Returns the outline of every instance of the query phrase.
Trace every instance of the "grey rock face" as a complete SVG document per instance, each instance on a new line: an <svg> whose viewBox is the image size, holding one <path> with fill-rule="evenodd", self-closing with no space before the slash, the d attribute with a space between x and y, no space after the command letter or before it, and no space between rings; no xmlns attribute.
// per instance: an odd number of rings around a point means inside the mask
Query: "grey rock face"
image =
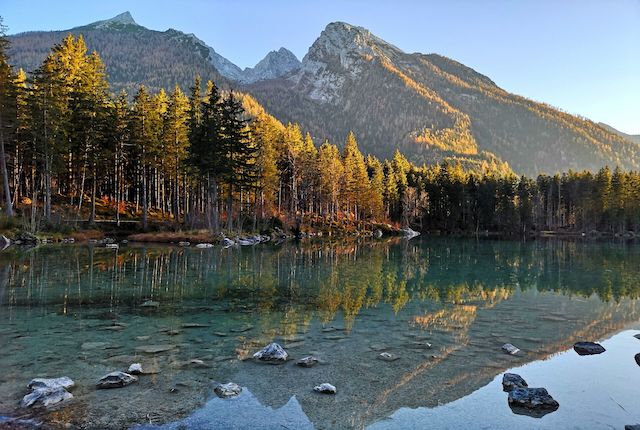
<svg viewBox="0 0 640 430"><path fill-rule="evenodd" d="M264 362L275 364L285 363L289 355L284 349L284 348L277 343L270 343L269 345L254 354L253 358L259 361Z"/></svg>
<svg viewBox="0 0 640 430"><path fill-rule="evenodd" d="M138 381L137 377L130 374L124 372L116 371L117 372L112 372L102 377L97 383L97 388L102 389L119 388L124 387Z"/></svg>
<svg viewBox="0 0 640 430"><path fill-rule="evenodd" d="M592 342L576 342L573 347L576 352L580 355L589 355L600 354L606 351L604 347L599 344Z"/></svg>
<svg viewBox="0 0 640 430"><path fill-rule="evenodd" d="M529 409L540 409L555 410L559 407L559 403L543 388L516 388L509 392L508 402L511 407L519 407Z"/></svg>
<svg viewBox="0 0 640 430"><path fill-rule="evenodd" d="M337 390L336 387L331 384L327 383L323 383L319 385L314 387L314 391L324 394L336 394Z"/></svg>
<svg viewBox="0 0 640 430"><path fill-rule="evenodd" d="M214 391L218 397L223 398L234 397L240 394L242 390L240 386L232 382L225 384L219 384L215 387Z"/></svg>
<svg viewBox="0 0 640 430"><path fill-rule="evenodd" d="M528 386L527 382L523 379L520 375L512 373L504 373L502 383L503 391L509 392L517 388L527 388Z"/></svg>

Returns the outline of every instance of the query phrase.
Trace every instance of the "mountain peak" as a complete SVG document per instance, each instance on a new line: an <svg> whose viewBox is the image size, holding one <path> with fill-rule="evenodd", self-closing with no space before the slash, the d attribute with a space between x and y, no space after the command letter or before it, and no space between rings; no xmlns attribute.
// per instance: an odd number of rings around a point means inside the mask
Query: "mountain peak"
<svg viewBox="0 0 640 430"><path fill-rule="evenodd" d="M364 58L372 58L382 56L391 57L403 53L400 49L379 38L371 33L368 29L343 22L332 22L326 26L309 50L303 60L303 64L313 65L318 63L333 64L339 64L342 68L351 69L355 63Z"/></svg>
<svg viewBox="0 0 640 430"><path fill-rule="evenodd" d="M89 26L102 29L103 28L115 28L123 26L140 26L134 19L129 11L125 11L109 19L98 21L88 25Z"/></svg>
<svg viewBox="0 0 640 430"><path fill-rule="evenodd" d="M105 21L106 22L115 22L123 24L130 24L137 25L136 21L133 18L130 12L126 11L120 14L119 14L112 18Z"/></svg>

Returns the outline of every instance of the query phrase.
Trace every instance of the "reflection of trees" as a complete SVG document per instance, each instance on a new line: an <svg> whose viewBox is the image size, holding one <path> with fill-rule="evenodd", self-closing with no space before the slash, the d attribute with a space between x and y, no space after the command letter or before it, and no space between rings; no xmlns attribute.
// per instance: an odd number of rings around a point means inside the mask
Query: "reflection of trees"
<svg viewBox="0 0 640 430"><path fill-rule="evenodd" d="M363 242L353 241L338 244L326 242L285 245L278 248L267 246L237 249L200 250L163 247L123 248L118 251L78 246L60 247L43 247L23 252L14 249L0 254L0 266L4 268L6 287L0 302L9 306L62 305L62 312L74 312L78 307L95 306L107 307L134 306L149 298L173 305L194 300L204 300L230 309L251 308L255 317L270 319L273 311L283 312L285 318L279 322L283 333L294 333L299 324L308 324L315 315L325 324L341 312L349 326L363 309L388 304L397 313L412 299L439 303L444 314L435 321L465 313L463 305L490 307L509 297L518 288L560 292L564 294L588 297L594 294L606 301L617 301L624 297L637 298L640 294L640 256L621 245L601 245L570 242L538 242L530 243L429 239L424 241ZM415 318L428 319L428 315Z"/></svg>

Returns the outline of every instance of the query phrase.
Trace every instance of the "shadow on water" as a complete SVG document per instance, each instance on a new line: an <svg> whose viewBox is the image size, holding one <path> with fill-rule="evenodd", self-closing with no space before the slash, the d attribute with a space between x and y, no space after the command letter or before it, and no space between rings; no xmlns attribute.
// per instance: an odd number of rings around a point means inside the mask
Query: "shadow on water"
<svg viewBox="0 0 640 430"><path fill-rule="evenodd" d="M213 381L233 381L247 388L236 404L261 417L299 409L316 428L363 428L405 408L433 408L459 400L490 383L506 369L553 356L578 341L602 339L640 319L636 300L640 292L640 248L614 243L477 241L464 239L425 238L411 241L402 240L335 243L323 242L206 250L160 246L123 247L116 251L85 246L42 247L24 252L9 249L0 255L0 367L17 370L0 378L0 413L16 414L16 403L25 393L24 386L32 376L69 376L77 382L71 403L41 416L54 428L66 422L83 427L121 428L139 423L181 423L202 406L204 416L218 416L221 399L207 400ZM266 368L247 360L257 349L274 340L282 343L294 359L313 353L325 363L303 370L290 363ZM107 372L128 367L134 361L155 371L122 390L94 390L95 380ZM323 381L337 384L337 396L319 396L310 389ZM516 357L500 353L500 346L509 341L522 350ZM401 358L389 363L377 358L384 350ZM549 416L565 414L562 407Z"/></svg>

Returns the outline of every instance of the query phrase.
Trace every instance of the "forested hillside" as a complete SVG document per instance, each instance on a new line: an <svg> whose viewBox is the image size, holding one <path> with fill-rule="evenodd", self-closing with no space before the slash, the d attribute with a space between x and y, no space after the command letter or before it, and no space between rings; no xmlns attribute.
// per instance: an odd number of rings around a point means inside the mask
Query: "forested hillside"
<svg viewBox="0 0 640 430"><path fill-rule="evenodd" d="M11 63L17 68L21 68L28 72L34 71L43 61L53 45L59 43L67 34L82 35L89 51L98 51L105 65L112 91L116 94L123 90L132 95L142 83L152 92L156 92L163 88L172 88L177 84L185 91L189 88L195 75L215 81L221 86L226 86L226 81L218 72L209 59L209 49L194 37L172 29L163 32L150 30L135 23L130 17L120 15L112 20L102 21L93 24L64 31L40 31L24 33L8 37L11 43L10 53Z"/></svg>

